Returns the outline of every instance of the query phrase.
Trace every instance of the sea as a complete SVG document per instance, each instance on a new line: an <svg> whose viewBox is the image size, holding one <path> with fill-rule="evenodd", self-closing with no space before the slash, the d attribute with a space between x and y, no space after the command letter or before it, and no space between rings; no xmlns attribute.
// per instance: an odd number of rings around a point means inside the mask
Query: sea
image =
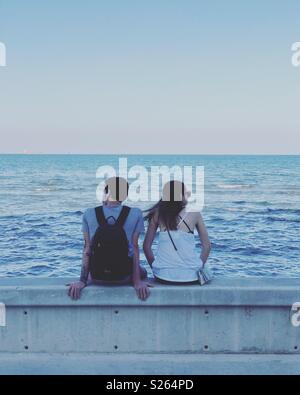
<svg viewBox="0 0 300 395"><path fill-rule="evenodd" d="M128 167L141 166L149 171L150 178L152 166L182 166L204 167L204 205L202 213L212 244L212 251L209 259L212 270L216 277L300 277L300 156L198 155L70 155L0 155L0 277L79 277L83 244L81 228L82 215L87 208L99 205L96 194L99 183L96 171L103 166L108 166L118 169L120 157L128 160ZM144 210L150 207L154 202L146 201L132 203ZM196 246L200 253L200 239L195 235ZM144 255L141 252L141 261L147 267ZM157 236L153 247L155 252L157 241ZM145 234L141 234L141 245ZM148 272L151 277L151 271L148 266Z"/></svg>

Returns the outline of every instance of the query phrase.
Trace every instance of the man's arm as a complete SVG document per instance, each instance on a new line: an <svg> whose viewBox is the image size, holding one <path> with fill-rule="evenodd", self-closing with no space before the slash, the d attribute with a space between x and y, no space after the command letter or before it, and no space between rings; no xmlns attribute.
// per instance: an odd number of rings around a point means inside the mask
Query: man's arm
<svg viewBox="0 0 300 395"><path fill-rule="evenodd" d="M158 227L158 223L157 223L153 217L149 224L143 244L144 254L151 268L154 261L154 255L152 250L152 246L156 233Z"/></svg>
<svg viewBox="0 0 300 395"><path fill-rule="evenodd" d="M88 234L84 233L84 246L82 260L82 266L81 270L80 281L86 285L87 285L90 268L89 262L90 258L90 243Z"/></svg>
<svg viewBox="0 0 300 395"><path fill-rule="evenodd" d="M80 278L79 282L72 283L69 288L69 289L68 293L71 298L71 299L76 300L80 298L80 296L82 289L86 287L88 282L88 278L90 270L89 262L90 254L90 242L88 233L84 233L84 246L82 258L82 265Z"/></svg>
<svg viewBox="0 0 300 395"><path fill-rule="evenodd" d="M140 257L139 246L138 242L140 233L138 232L134 232L132 239L133 251L134 251L133 262L133 284L139 298L143 300L145 300L149 297L150 293L149 287L153 286L152 285L146 282L142 281L141 277L140 262Z"/></svg>

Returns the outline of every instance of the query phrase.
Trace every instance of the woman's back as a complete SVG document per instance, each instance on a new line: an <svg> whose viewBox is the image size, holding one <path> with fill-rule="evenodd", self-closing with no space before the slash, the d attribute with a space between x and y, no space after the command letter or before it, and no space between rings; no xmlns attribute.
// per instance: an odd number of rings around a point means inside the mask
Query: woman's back
<svg viewBox="0 0 300 395"><path fill-rule="evenodd" d="M182 182L176 181L170 181L164 186L161 200L156 205L149 209L146 218L149 223L144 242L144 251L148 262L152 267L154 275L159 279L171 282L182 283L188 283L198 280L198 272L207 261L211 247L206 228L200 212L190 212L186 209L188 202L189 193ZM201 256L197 255L196 250L194 232L196 229L201 241ZM151 248L158 228L160 230L156 258Z"/></svg>
<svg viewBox="0 0 300 395"><path fill-rule="evenodd" d="M176 222L177 222L175 231L179 230L185 232L194 233L195 228L197 223L198 214L195 212L189 212L184 208L177 216ZM167 231L167 229L163 222L159 219L159 215L157 212L154 217L157 222L158 222L159 228L161 232Z"/></svg>
<svg viewBox="0 0 300 395"><path fill-rule="evenodd" d="M168 230L161 221L157 221L160 229L156 258L153 264L153 273L157 278L168 281L183 282L197 281L197 272L200 267L200 260L196 253L194 232L196 221L196 213L187 213L184 209L178 216L178 224L176 230Z"/></svg>

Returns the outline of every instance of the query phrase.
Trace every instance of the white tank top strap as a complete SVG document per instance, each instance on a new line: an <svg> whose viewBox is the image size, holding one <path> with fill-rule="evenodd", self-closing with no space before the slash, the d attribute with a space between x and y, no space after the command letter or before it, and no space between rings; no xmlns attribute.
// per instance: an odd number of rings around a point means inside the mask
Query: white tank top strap
<svg viewBox="0 0 300 395"><path fill-rule="evenodd" d="M187 212L182 216L179 215L180 220L177 226L177 228L181 225L182 221L183 223L187 217L189 213Z"/></svg>
<svg viewBox="0 0 300 395"><path fill-rule="evenodd" d="M196 249L194 236L188 232L175 230L170 230L168 236L168 232L160 232L155 260L152 267L155 276L163 280L184 282L195 281L198 279L197 272L200 267L200 261Z"/></svg>

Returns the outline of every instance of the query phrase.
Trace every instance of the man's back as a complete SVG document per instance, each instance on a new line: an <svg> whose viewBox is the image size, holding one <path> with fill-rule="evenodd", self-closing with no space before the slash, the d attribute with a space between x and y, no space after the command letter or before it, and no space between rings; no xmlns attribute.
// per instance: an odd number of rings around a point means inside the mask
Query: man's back
<svg viewBox="0 0 300 395"><path fill-rule="evenodd" d="M132 241L132 237L135 232L140 233L144 231L144 222L142 212L139 208L131 208L125 223L124 227L130 246L130 255L132 255L132 247L131 245ZM88 208L83 215L82 230L84 233L88 233L90 241L92 240L99 225L96 216L95 208ZM104 214L108 221L108 223L114 223L114 218L116 221L119 216L122 209L122 204L112 206L108 206L104 205L103 208Z"/></svg>

